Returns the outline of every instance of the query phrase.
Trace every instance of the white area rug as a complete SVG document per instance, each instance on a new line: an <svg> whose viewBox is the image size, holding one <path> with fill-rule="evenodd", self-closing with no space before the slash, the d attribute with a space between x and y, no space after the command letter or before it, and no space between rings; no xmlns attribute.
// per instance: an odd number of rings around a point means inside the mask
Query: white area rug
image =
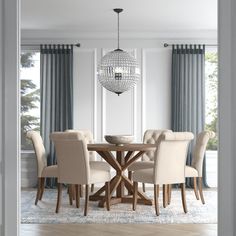
<svg viewBox="0 0 236 236"><path fill-rule="evenodd" d="M171 203L167 208L163 208L162 204L161 191L159 200L160 206L160 216L156 217L154 206L138 205L136 211L132 211L132 204L120 204L112 205L109 212L102 208L97 207L98 203L90 201L89 206L88 217L83 217L84 203L84 199L81 199L80 209L76 209L75 205L70 206L66 190L63 191L63 198L59 215L55 213L56 202L57 194L56 190L51 190L45 189L43 200L38 202L37 206L34 205L36 190L30 190L22 191L21 196L21 222L26 224L31 223L102 223L100 224L109 223L188 223L217 223L217 192L214 190L206 190L204 193L206 204L204 205L199 201L196 200L193 190L186 191L186 195L188 211L187 215L183 211L180 191L176 190L172 191L172 199ZM153 191L147 191L146 193L149 197L153 197Z"/></svg>

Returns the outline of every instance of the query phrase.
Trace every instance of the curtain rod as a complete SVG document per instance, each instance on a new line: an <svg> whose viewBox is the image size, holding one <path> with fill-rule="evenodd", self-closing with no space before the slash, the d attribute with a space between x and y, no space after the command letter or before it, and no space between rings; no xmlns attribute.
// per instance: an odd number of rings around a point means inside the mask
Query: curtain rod
<svg viewBox="0 0 236 236"><path fill-rule="evenodd" d="M172 44L164 43L164 47L167 47L175 45L176 44ZM217 44L205 44L205 46L214 46L215 47L219 45ZM187 45L185 44L178 44L181 45ZM202 44L196 44L199 45L204 45Z"/></svg>
<svg viewBox="0 0 236 236"><path fill-rule="evenodd" d="M21 46L40 46L40 44L21 44ZM77 44L69 44L77 47L80 47L80 43L75 43ZM54 44L57 45L62 45L60 44ZM42 45L43 45L43 44L42 43Z"/></svg>

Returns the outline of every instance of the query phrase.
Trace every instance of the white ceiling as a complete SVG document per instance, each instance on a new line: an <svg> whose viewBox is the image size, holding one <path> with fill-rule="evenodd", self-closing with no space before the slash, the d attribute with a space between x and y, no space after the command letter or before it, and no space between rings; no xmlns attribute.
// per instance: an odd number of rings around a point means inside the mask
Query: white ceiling
<svg viewBox="0 0 236 236"><path fill-rule="evenodd" d="M114 8L123 8L124 12L120 16L120 30L126 32L165 31L212 30L217 30L217 0L22 0L21 23L22 29L59 30L75 30L79 32L112 32L116 31L117 22L117 18L115 14L112 10Z"/></svg>

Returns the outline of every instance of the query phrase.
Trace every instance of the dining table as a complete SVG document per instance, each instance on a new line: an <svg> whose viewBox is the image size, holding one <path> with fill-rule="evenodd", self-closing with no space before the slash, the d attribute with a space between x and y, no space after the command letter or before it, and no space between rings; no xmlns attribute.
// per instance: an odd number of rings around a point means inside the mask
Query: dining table
<svg viewBox="0 0 236 236"><path fill-rule="evenodd" d="M157 145L153 144L134 143L119 145L104 143L99 144L87 144L88 151L96 151L111 167L115 169L115 175L110 181L110 195L111 197L110 204L123 203L132 203L133 186L132 179L128 178L125 172L131 164L138 160L144 153L155 149ZM105 194L104 196L105 189L105 185L98 190L93 194L89 196L89 201L99 201L98 206L103 208L105 204ZM138 191L138 204L153 205L153 200L147 197L146 194L139 190ZM127 189L127 194L125 193L125 189Z"/></svg>

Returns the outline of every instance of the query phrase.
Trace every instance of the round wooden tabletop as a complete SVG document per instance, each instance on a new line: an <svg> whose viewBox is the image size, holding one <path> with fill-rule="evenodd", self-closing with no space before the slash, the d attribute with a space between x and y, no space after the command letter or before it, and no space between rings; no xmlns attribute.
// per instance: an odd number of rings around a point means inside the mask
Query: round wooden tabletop
<svg viewBox="0 0 236 236"><path fill-rule="evenodd" d="M105 143L102 143L98 144L88 144L87 147L89 151L145 151L152 150L156 148L156 144L150 144L136 143L126 144L119 146L112 144Z"/></svg>

